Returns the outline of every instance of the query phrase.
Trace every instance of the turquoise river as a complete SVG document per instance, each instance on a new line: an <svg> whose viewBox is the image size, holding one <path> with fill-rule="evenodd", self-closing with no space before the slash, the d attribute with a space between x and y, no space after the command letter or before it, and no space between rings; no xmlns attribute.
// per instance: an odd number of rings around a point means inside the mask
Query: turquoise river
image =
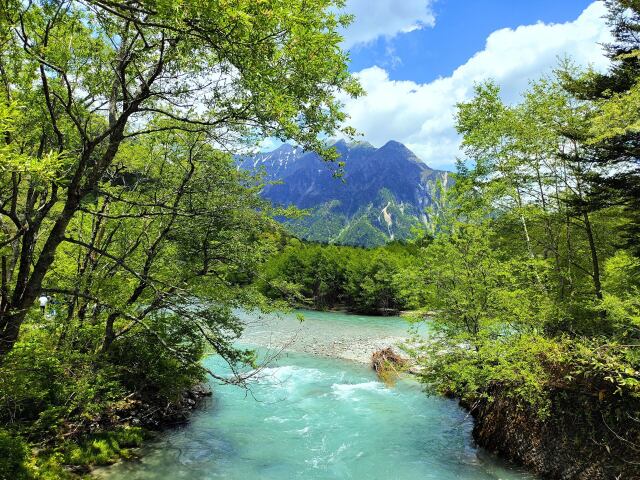
<svg viewBox="0 0 640 480"><path fill-rule="evenodd" d="M239 480L338 479L395 480L432 479L443 480L534 479L529 475L505 464L473 445L471 437L472 420L454 401L427 395L416 381L406 378L390 389L381 383L365 362L373 349L385 346L406 336L407 324L402 319L357 316L334 313L304 312L305 320L300 324L295 315L259 316L244 314L249 325L243 342L255 346L265 357L282 350L280 358L263 369L247 391L234 386L212 384L214 395L210 402L198 411L187 425L166 432L140 451L139 459L96 472L96 476L110 480L191 480L220 479ZM223 373L224 367L215 357L204 360L209 368Z"/></svg>

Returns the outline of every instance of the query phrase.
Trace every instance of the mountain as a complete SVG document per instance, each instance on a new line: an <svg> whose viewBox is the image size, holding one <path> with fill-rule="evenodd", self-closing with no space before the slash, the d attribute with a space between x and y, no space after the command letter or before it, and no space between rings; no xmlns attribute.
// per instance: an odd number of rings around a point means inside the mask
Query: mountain
<svg viewBox="0 0 640 480"><path fill-rule="evenodd" d="M318 154L285 144L273 151L239 159L239 167L254 172L262 171L267 180L281 182L265 186L263 196L277 205L287 206L292 205L309 211L309 215L300 219L284 221L292 232L305 239L335 243L368 246L381 245L391 240L410 238L413 228L430 224L430 220L427 209L435 204L437 181L446 188L452 183L448 172L430 168L405 146L397 141L390 141L378 149L367 143L348 143L342 140L334 145L345 165L343 178L337 178L334 174L337 166L323 161Z"/></svg>

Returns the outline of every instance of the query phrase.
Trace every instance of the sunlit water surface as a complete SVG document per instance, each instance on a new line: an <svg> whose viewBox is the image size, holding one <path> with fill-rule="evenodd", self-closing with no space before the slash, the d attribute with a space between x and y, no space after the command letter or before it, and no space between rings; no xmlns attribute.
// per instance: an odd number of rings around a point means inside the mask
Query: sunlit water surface
<svg viewBox="0 0 640 480"><path fill-rule="evenodd" d="M140 460L122 463L97 474L110 480L183 479L283 480L290 479L436 479L440 480L529 479L534 478L505 465L473 446L471 438L472 421L454 401L425 395L419 384L411 380L400 381L393 389L385 387L367 366L352 362L297 353L288 353L263 372L260 380L247 392L236 387L214 385L214 396L209 405L197 412L186 426L167 432L140 452ZM339 314L321 314L320 320L329 320L327 325L334 333L340 324L351 331L358 318ZM209 358L206 365L220 372L223 367L216 358ZM390 329L398 329L397 324L390 324Z"/></svg>

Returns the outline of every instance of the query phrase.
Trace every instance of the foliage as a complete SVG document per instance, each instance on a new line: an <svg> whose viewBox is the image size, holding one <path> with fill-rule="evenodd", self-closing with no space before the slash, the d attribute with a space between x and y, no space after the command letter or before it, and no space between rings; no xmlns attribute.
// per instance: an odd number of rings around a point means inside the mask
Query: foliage
<svg viewBox="0 0 640 480"><path fill-rule="evenodd" d="M0 334L0 355L6 354L17 341L27 313L44 286L78 302L91 301L105 318L105 350L117 335L114 324L123 319L139 323L166 302L184 304L198 282L237 274L232 266L255 239L265 228L266 206L258 201L252 180L235 171L230 157L219 148L236 148L243 139L269 135L293 139L330 159L336 156L317 138L340 129L345 118L334 95L341 91L356 96L361 90L346 68L346 54L340 50L338 29L350 20L336 11L335 1L259 2L244 1L233 5L185 0L179 9L144 1L137 7L63 0L56 2L13 3L2 10L3 40L0 61L3 87L0 114L6 146L2 146L2 245L4 258ZM78 292L64 284L71 274L85 278ZM163 278L177 262L175 284ZM137 305L152 306L143 316ZM95 273L106 271L104 278L94 279ZM190 248L188 252L178 251L176 245ZM204 261L196 264L194 256L201 255ZM222 250L212 259L211 249Z"/></svg>
<svg viewBox="0 0 640 480"><path fill-rule="evenodd" d="M356 246L371 248L383 246L393 240L408 241L413 238L415 229L424 228L423 224L418 220L419 211L410 205L398 203L390 192L383 188L375 202L363 205L357 212L350 216L340 211L340 200L334 200L305 211L304 215L298 218L285 221L286 228L296 237L312 242L327 243ZM386 223L382 210L386 212L393 220L391 225Z"/></svg>
<svg viewBox="0 0 640 480"><path fill-rule="evenodd" d="M251 284L259 265L275 250L282 234L273 217L281 214L259 198L262 180L237 171L232 154L269 135L292 140L332 161L336 155L320 140L339 132L350 135L337 95L360 95L361 89L347 69L347 54L341 50L339 30L351 20L340 12L341 0L249 1L114 2L65 0L2 3L0 7L0 403L0 420L18 444L38 445L37 458L29 460L34 477L63 479L65 463L106 463L124 454L121 439L109 436L119 421L118 412L136 402L175 406L184 391L209 376L242 384L243 377L225 378L204 369L199 360L206 349L222 356L234 370L256 361L253 353L233 346L244 326L234 313L238 307L272 308ZM51 297L44 313L35 306L40 295Z"/></svg>
<svg viewBox="0 0 640 480"><path fill-rule="evenodd" d="M627 103L635 93L635 82L628 83L628 89L599 99L578 94L578 86L592 83L594 72L580 73L565 61L553 76L534 82L518 104L508 105L501 100L499 87L491 82L477 85L474 99L458 105L457 124L468 159L459 163L455 186L448 193L447 212L442 215L444 224L431 243L421 250L421 259L430 266L417 280L426 293L426 305L435 311L429 338L411 352L425 367L422 379L436 392L460 396L471 406L477 401L492 401L496 392L543 418L564 413L552 409L558 391L578 402L580 398L599 398L600 421L618 422L619 405L626 405L637 417L640 380L640 330L638 326L639 262L635 245L624 241L638 224L629 190L622 197L612 189L611 178L618 176L623 161L602 156L615 138L637 134ZM635 64L631 55L625 62Z"/></svg>
<svg viewBox="0 0 640 480"><path fill-rule="evenodd" d="M26 447L20 438L13 437L8 431L0 430L0 478L5 479L23 480L28 478L28 472L25 466L25 462L28 453Z"/></svg>
<svg viewBox="0 0 640 480"><path fill-rule="evenodd" d="M613 41L605 47L611 62L609 70L605 72L590 72L560 71L560 79L564 88L575 97L587 101L593 110L593 117L589 126L589 135L585 140L596 153L589 160L596 169L588 180L594 192L592 200L596 204L621 206L626 218L630 220L622 230L628 247L634 249L637 256L640 234L640 163L638 153L640 142L640 132L638 128L638 86L640 75L640 42L637 34L640 27L640 6L634 0L606 0L609 12L607 19L612 31Z"/></svg>
<svg viewBox="0 0 640 480"><path fill-rule="evenodd" d="M108 432L93 435L76 443L63 444L60 449L64 463L70 465L84 466L107 465L115 462L120 458L126 458L130 456L130 448L139 447L143 441L144 435L140 428L132 427L127 427Z"/></svg>
<svg viewBox="0 0 640 480"><path fill-rule="evenodd" d="M550 380L550 373L545 366L557 362L562 354L556 342L535 334L524 334L505 338L477 341L472 349L463 347L452 338L444 337L428 345L421 353L429 356L428 365L423 374L423 380L432 386L438 393L458 396L471 405L481 399L492 400L492 390L497 387L523 405L533 406L542 417L549 413L549 401L547 387Z"/></svg>
<svg viewBox="0 0 640 480"><path fill-rule="evenodd" d="M406 283L406 273L415 259L415 246L397 243L374 249L306 243L293 238L281 251L266 263L257 282L258 287L267 297L286 300L295 305L309 306L320 309L342 307L355 311L365 313L383 314L418 306L413 290Z"/></svg>

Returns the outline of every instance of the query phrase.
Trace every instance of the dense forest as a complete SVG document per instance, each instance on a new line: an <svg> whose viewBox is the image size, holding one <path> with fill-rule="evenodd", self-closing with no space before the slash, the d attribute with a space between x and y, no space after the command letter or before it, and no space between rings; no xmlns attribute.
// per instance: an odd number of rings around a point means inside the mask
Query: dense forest
<svg viewBox="0 0 640 480"><path fill-rule="evenodd" d="M234 370L254 363L254 354L232 346L243 328L233 309L269 307L248 284L279 236L272 209L258 197L261 180L238 172L231 154L266 136L284 137L333 159L318 138L338 134L345 118L334 96L339 92L356 96L361 90L349 73L337 30L351 19L336 12L334 1L148 1L70 0L25 2L13 0L0 2L0 254L0 479L72 477L91 465L111 463L141 441L146 423L180 405L184 391L211 375L224 382L244 383L242 375L222 378L199 363L205 350L220 354Z"/></svg>
<svg viewBox="0 0 640 480"><path fill-rule="evenodd" d="M418 309L424 304L422 292L408 285L418 273L416 264L420 247L425 240L408 243L395 242L373 249L368 249L357 247L308 243L292 237L282 249L265 263L255 284L262 293L269 298L287 301L289 305L321 309L345 309L354 312L376 314L396 314L400 311Z"/></svg>
<svg viewBox="0 0 640 480"><path fill-rule="evenodd" d="M474 98L458 105L457 128L462 137L465 157L459 161L454 187L442 192L436 238L420 240L421 245L383 248L367 251L299 244L290 246L267 264L268 294L312 300L317 307L345 302L358 311L372 311L378 308L426 308L435 312L428 322L432 335L410 351L424 367L422 378L432 391L461 398L466 405L487 415L496 404L501 411L494 418L492 446L508 454L518 449L518 430L542 432L538 443L550 442L556 465L540 467L543 472L560 477L569 462L578 463L572 475L591 473L609 478L630 478L640 475L640 255L640 134L640 41L640 9L636 2L611 1L609 20L616 42L607 46L612 65L607 73L577 69L567 59L550 75L532 83L516 105L502 102L499 86L490 81L477 85ZM527 452L510 455L526 463ZM575 451L573 459L563 458L567 451ZM498 424L505 416L512 425Z"/></svg>
<svg viewBox="0 0 640 480"><path fill-rule="evenodd" d="M370 249L308 243L287 236L274 219L286 215L260 198L263 180L237 169L232 153L267 136L293 141L331 161L337 157L320 139L339 133L352 135L336 94L360 95L362 91L348 70L338 30L351 19L335 13L341 0L235 1L153 1L67 0L27 2L8 0L0 5L0 479L73 479L92 467L126 457L170 406L179 409L186 391L208 378L244 385L243 367L257 364L254 352L234 347L244 327L234 312L239 308L268 311L283 304L383 314L412 310L425 313L430 335L407 346L429 391L459 398L478 417L478 435L495 449L527 464L526 447L512 454L526 431L558 455L543 471L558 477L566 466L605 478L640 478L640 19L640 7L635 0L606 1L615 42L607 47L612 66L606 73L579 69L564 60L552 74L533 82L517 104L505 104L494 81L478 84L473 98L458 105L456 122L464 151L453 184L440 187L433 229L411 240ZM222 377L200 363L205 351L220 355L237 375ZM492 417L491 431L482 421Z"/></svg>

